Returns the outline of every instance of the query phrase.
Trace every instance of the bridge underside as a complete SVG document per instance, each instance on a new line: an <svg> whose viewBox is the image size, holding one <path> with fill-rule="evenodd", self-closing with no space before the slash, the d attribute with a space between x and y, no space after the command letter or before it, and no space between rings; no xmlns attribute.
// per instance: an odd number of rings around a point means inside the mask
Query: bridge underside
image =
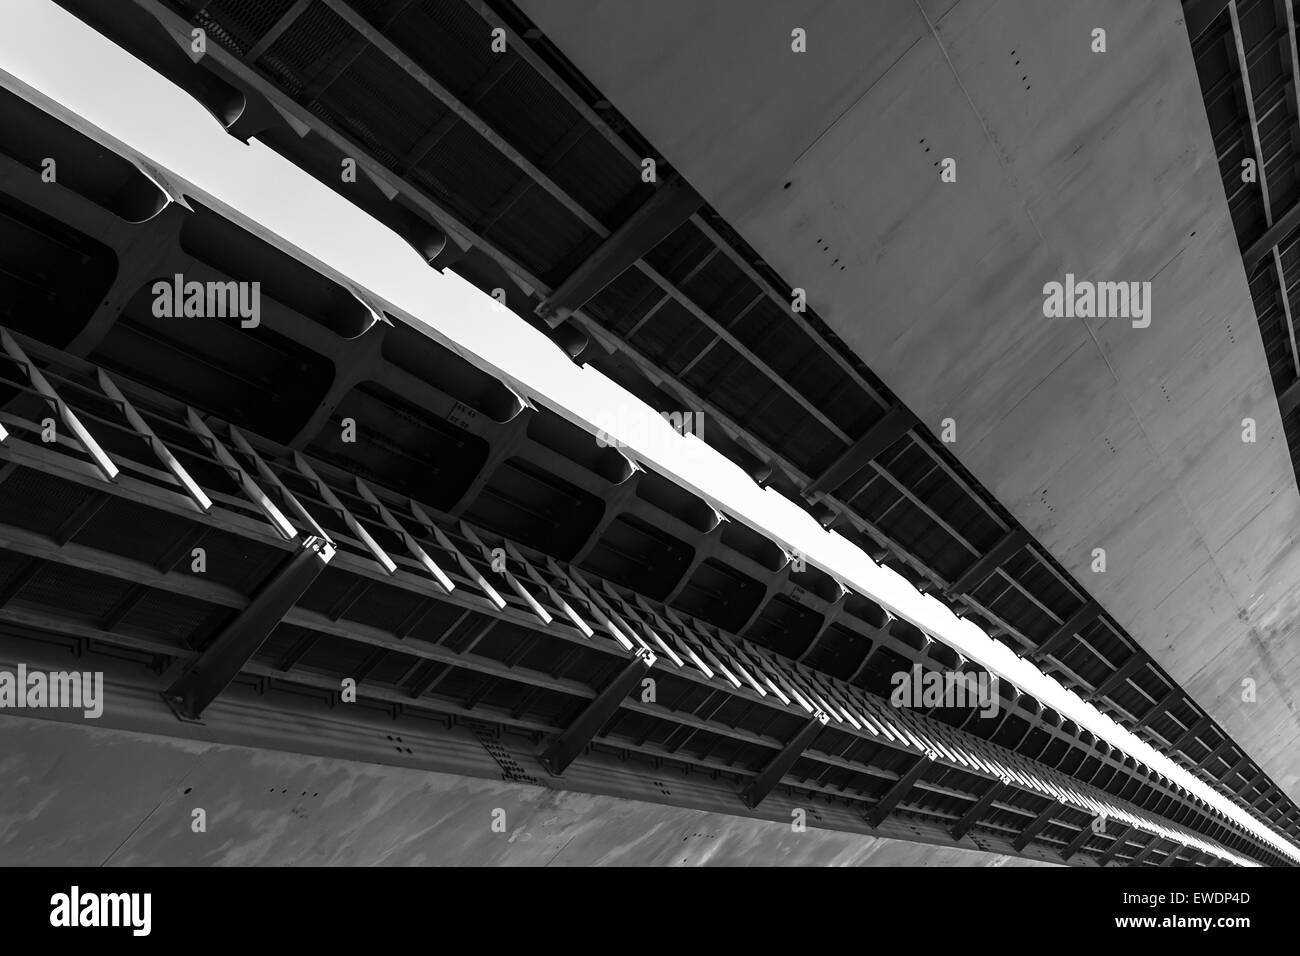
<svg viewBox="0 0 1300 956"><path fill-rule="evenodd" d="M1069 864L1281 862L1276 851L1118 750L1006 685L992 719L973 708L894 708L887 699L896 670L977 671L946 648L816 568L796 569L774 541L653 469L591 439L593 427L548 407L544 397L461 351L396 308L7 77L0 184L7 277L0 335L0 648L5 669L105 671L104 723L72 727L13 718L4 727L14 762L34 760L32 782L5 816L5 853L38 853L57 823L63 769L34 757L49 733L80 754L97 727L192 740L139 744L146 751L200 753L199 741L257 747L250 761L295 761L270 750L322 755L519 783L518 801L577 800L580 792L789 824L802 809L810 827ZM153 279L177 273L223 284L255 268L263 289L260 325L245 330L237 318L167 318L154 310ZM128 853L206 860L211 844L134 841ZM126 802L109 815L124 827L135 806L112 773L99 783ZM818 835L800 858L830 859L846 844ZM65 156L57 185L41 182L39 156ZM646 862L674 852L657 842L644 848ZM236 776L250 801L257 791L249 775ZM220 812L209 807L209 833L219 833ZM956 860L942 849L913 859ZM72 841L66 853L100 852Z"/></svg>
<svg viewBox="0 0 1300 956"><path fill-rule="evenodd" d="M1265 356L1219 172L1246 216L1259 190L1240 184L1242 141L1251 142L1228 13L1201 42L1222 133L1213 145L1182 11L1177 3L899 2L798 8L713 5L704 17L688 2L633 6L520 0L524 13L786 281L805 290L816 315L936 433L953 418L955 456L1150 655L1294 798L1300 785L1297 616L1300 498L1269 365L1289 364L1293 348ZM1285 21L1263 2L1240 4L1277 210L1294 201L1294 159L1284 151L1296 124ZM1045 319L1043 285L1069 274L1091 281L1152 282L1151 327L1137 329L1129 319ZM809 55L790 54L788 37L795 26L807 30ZM940 163L955 158L956 183L940 183ZM1107 30L1107 52L1092 52L1097 27ZM1106 573L1093 573L1095 548L1106 549ZM1258 700L1242 703L1247 677L1258 687ZM1246 418L1255 422L1255 443L1241 440Z"/></svg>
<svg viewBox="0 0 1300 956"><path fill-rule="evenodd" d="M63 3L196 96L237 137L255 135L337 189L338 156L359 157L365 177L344 193L426 255L488 290L505 286L511 307L655 407L707 410L710 443L912 581L971 618L1281 830L1297 833L1300 812L1268 773L1293 788L1286 597L1295 484L1215 172L1196 150L1207 137L1178 9L1148 21L1116 3L1050 17L1031 3L879 4L804 19L711 8L684 45L674 6L609 8L506 3L275 2L254 18L240 4L139 1L111 8ZM84 393L105 367L221 506L200 520L153 464L106 492L91 465L11 440L7 483L41 504L0 520L8 561L0 618L17 641L61 635L80 654L121 653L168 676L120 678L142 698L166 691L178 713L222 714L230 698L313 694L319 711L350 674L403 739L438 714L431 750L476 738L475 768L434 760L425 769L468 775L583 791L779 821L811 801L828 828L1077 864L1215 862L1220 846L1270 864L1279 855L1027 695L1007 694L999 720L882 708L892 671L979 669L819 569L794 570L777 544L648 466L639 471L559 411L447 343L426 339L386 303L393 326L369 326L378 297L302 258L194 190L191 216L96 171L68 192L32 186L48 125L10 104L33 145L12 144L0 173L15 230L106 295L82 302L56 294L58 324L32 318L50 264L9 263L19 303L2 316L42 368ZM175 272L263 280L273 299L260 334L217 326L191 342L149 317L145 278ZM1119 269L1156 285L1152 327L1042 319L1041 284L1066 272L1111 279ZM184 574L186 547L206 538L241 556L215 583ZM16 436L33 430L40 405L18 362L7 422ZM660 704L626 699L647 658L655 653ZM486 557L499 544L530 571L506 587ZM1096 16L1112 36L1105 70L1085 51ZM199 63L178 52L193 22L215 42ZM792 26L830 46L804 61L787 52ZM495 59L477 45L497 25L510 36L509 54ZM225 663L235 685L214 689L196 661ZM112 455L150 455L134 422ZM249 639L271 602L284 613L260 644ZM1240 460L1240 419L1255 417L1259 439ZM662 185L640 182L639 158L660 157ZM334 560L300 547L315 532L339 546ZM811 313L791 316L788 283L807 289ZM361 423L357 448L339 444L342 417ZM1240 707L1240 677L1259 681L1258 704ZM226 445L249 474L253 492L215 451ZM1108 574L1091 575L1085 555L1108 548ZM1099 806L1125 826L1091 836ZM939 185L938 161L957 157L958 182ZM946 416L959 427L952 447L934 438ZM635 783L606 790L617 759ZM834 839L801 851L822 860L840 851ZM281 739L253 746L321 753ZM1010 65L989 66L1007 35ZM127 531L147 525L153 550ZM1032 57L1053 67L1034 83ZM267 513L262 484L284 514Z"/></svg>

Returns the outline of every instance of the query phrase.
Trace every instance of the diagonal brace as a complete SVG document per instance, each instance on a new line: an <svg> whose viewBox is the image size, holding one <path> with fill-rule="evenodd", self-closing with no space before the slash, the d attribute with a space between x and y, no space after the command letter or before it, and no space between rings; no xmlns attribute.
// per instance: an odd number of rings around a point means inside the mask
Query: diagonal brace
<svg viewBox="0 0 1300 956"><path fill-rule="evenodd" d="M998 781L994 781L967 812L953 826L950 831L953 840L958 842L982 819L997 796L1003 792L1011 783L1010 777L1003 777Z"/></svg>
<svg viewBox="0 0 1300 956"><path fill-rule="evenodd" d="M871 809L865 817L872 828L878 828L913 786L933 761L937 755L931 752L918 758L890 789Z"/></svg>
<svg viewBox="0 0 1300 956"><path fill-rule="evenodd" d="M1081 827L1080 831L1061 852L1062 859L1068 862L1088 841L1093 835L1104 835L1107 817L1100 815Z"/></svg>
<svg viewBox="0 0 1300 956"><path fill-rule="evenodd" d="M763 769L748 785L742 794L742 800L749 809L755 809L765 799L804 752L813 742L822 728L830 719L825 712L819 710L767 764Z"/></svg>
<svg viewBox="0 0 1300 956"><path fill-rule="evenodd" d="M245 609L237 615L163 694L164 698L182 718L196 720L257 652L265 640L327 565L335 553L334 545L314 536L306 538L297 551L264 586Z"/></svg>
<svg viewBox="0 0 1300 956"><path fill-rule="evenodd" d="M655 654L644 648L638 648L634 656L565 730L555 737L540 756L541 763L553 775L560 776L611 719L621 704L655 662Z"/></svg>
<svg viewBox="0 0 1300 956"><path fill-rule="evenodd" d="M1061 803L1057 800L1053 800L1035 819L1026 826L1013 842L1013 846L1017 852L1023 852L1030 842L1050 823L1053 818L1061 809Z"/></svg>

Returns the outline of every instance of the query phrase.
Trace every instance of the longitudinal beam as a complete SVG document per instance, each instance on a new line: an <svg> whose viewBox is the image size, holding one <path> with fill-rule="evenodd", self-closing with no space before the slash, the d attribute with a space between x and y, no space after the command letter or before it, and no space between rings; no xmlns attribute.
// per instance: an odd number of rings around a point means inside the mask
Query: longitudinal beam
<svg viewBox="0 0 1300 956"><path fill-rule="evenodd" d="M742 794L742 800L748 808L755 809L775 787L808 747L812 744L820 730L829 720L828 715L819 710L767 764L757 777L752 780Z"/></svg>
<svg viewBox="0 0 1300 956"><path fill-rule="evenodd" d="M183 717L196 720L252 658L265 640L335 555L334 545L314 536L305 539L287 563L268 581L245 609L217 636L164 693L164 698Z"/></svg>
<svg viewBox="0 0 1300 956"><path fill-rule="evenodd" d="M1134 733L1146 729L1150 722L1168 711L1169 707L1182 695L1181 688L1176 684L1169 687L1164 695L1137 720L1133 728Z"/></svg>
<svg viewBox="0 0 1300 956"><path fill-rule="evenodd" d="M553 775L560 776L611 719L623 701L655 662L654 654L645 648L639 648L634 656L583 710L575 720L549 744L540 757L541 764Z"/></svg>

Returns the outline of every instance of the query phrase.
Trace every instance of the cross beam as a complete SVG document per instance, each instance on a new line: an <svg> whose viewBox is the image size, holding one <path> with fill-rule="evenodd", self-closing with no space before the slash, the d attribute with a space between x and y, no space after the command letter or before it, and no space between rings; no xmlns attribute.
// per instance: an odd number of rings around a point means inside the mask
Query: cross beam
<svg viewBox="0 0 1300 956"><path fill-rule="evenodd" d="M1089 600L1060 625L1056 631L1040 644L1025 655L1031 659L1037 661L1051 654L1069 637L1079 632L1098 617L1101 609L1095 601Z"/></svg>
<svg viewBox="0 0 1300 956"><path fill-rule="evenodd" d="M579 308L685 222L703 205L703 198L678 177L659 188L536 308L537 314L549 322L558 322Z"/></svg>
<svg viewBox="0 0 1300 956"><path fill-rule="evenodd" d="M1135 651L1129 658L1106 678L1087 699L1092 702L1108 696L1117 690L1126 680L1137 672L1147 660L1141 652Z"/></svg>
<svg viewBox="0 0 1300 956"><path fill-rule="evenodd" d="M1242 253L1248 276L1264 258L1268 256L1276 245L1300 225L1300 202L1297 202L1282 215L1254 242Z"/></svg>
<svg viewBox="0 0 1300 956"><path fill-rule="evenodd" d="M1205 715L1184 732L1171 746L1172 751L1181 751L1212 726L1212 719L1209 715Z"/></svg>
<svg viewBox="0 0 1300 956"><path fill-rule="evenodd" d="M810 497L819 493L830 493L836 490L892 445L916 424L916 420L910 411L900 405L892 408L834 462L804 489L804 497Z"/></svg>
<svg viewBox="0 0 1300 956"><path fill-rule="evenodd" d="M1028 537L1024 530L1015 526L1007 532L989 551L979 558L946 589L948 594L966 593L975 590L990 576L997 567L1004 563L1023 546L1029 541Z"/></svg>

